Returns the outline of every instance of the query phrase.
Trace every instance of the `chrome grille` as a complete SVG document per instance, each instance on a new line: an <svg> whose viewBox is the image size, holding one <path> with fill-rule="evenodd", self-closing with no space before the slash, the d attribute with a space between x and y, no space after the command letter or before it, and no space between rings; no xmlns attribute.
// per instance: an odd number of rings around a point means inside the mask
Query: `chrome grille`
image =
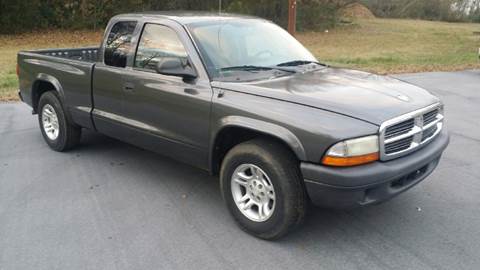
<svg viewBox="0 0 480 270"><path fill-rule="evenodd" d="M385 137L386 139L394 137L402 134L407 133L413 129L414 125L414 119L412 118L394 125L390 126L391 127L386 128L385 133Z"/></svg>
<svg viewBox="0 0 480 270"><path fill-rule="evenodd" d="M434 135L438 128L437 125L435 125L425 130L424 131L422 135L422 142L426 140Z"/></svg>
<svg viewBox="0 0 480 270"><path fill-rule="evenodd" d="M424 108L387 121L380 126L380 154L382 160L389 160L406 154L414 151L428 142L436 136L441 131L443 124L443 107L439 104L435 104Z"/></svg>
<svg viewBox="0 0 480 270"><path fill-rule="evenodd" d="M434 121L435 121L436 117L438 114L439 110L437 109L434 110L423 114L423 119L424 125L426 125Z"/></svg>
<svg viewBox="0 0 480 270"><path fill-rule="evenodd" d="M412 136L390 143L387 145L385 145L385 153L387 154L391 154L400 151L405 150L409 148L413 140L413 136Z"/></svg>

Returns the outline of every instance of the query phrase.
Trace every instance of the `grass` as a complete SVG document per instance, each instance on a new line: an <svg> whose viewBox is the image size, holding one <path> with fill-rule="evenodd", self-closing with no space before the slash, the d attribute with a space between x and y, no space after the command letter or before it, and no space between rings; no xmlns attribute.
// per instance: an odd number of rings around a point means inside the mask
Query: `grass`
<svg viewBox="0 0 480 270"><path fill-rule="evenodd" d="M341 26L327 32L306 32L297 34L297 38L307 47L322 61L331 65L365 70L381 74L432 71L447 71L480 68L480 62L477 55L480 44L480 36L472 33L480 30L480 24L451 23L409 20L385 19L359 20L351 25ZM0 101L17 100L16 92L18 85L15 69L16 65L16 55L19 50L46 48L75 47L99 44L102 36L102 32L80 31L51 31L46 32L9 36L0 36Z"/></svg>
<svg viewBox="0 0 480 270"><path fill-rule="evenodd" d="M352 25L338 27L328 32L309 32L297 34L297 38L306 46L322 61L332 65L365 70L381 74L433 71L447 71L480 68L480 62L478 58L478 49L480 45L480 35L474 35L473 32L480 31L480 24L434 22L428 21L392 19L359 20Z"/></svg>
<svg viewBox="0 0 480 270"><path fill-rule="evenodd" d="M0 35L0 101L14 101L18 100L17 93L18 85L18 81L16 73L16 62L17 52L21 50L26 50L48 48L77 47L83 46L96 45L100 44L102 36L102 32L82 31L47 31L49 32L34 33L18 35Z"/></svg>

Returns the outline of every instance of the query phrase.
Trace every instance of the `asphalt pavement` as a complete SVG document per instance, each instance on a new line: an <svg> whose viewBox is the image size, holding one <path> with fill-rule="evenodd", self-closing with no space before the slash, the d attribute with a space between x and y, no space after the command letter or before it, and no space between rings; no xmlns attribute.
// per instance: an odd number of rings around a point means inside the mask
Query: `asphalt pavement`
<svg viewBox="0 0 480 270"><path fill-rule="evenodd" d="M22 103L0 104L0 269L103 269L378 269L480 269L480 71L465 72L409 74L397 77L421 86L440 96L445 101L447 124L451 137L451 143L436 171L427 179L409 191L382 205L347 211L313 209L303 227L277 242L259 240L238 229L223 204L219 191L218 179L202 171L104 136L85 131L80 147L67 153L57 153L50 150L41 137L36 116L32 116L28 107Z"/></svg>

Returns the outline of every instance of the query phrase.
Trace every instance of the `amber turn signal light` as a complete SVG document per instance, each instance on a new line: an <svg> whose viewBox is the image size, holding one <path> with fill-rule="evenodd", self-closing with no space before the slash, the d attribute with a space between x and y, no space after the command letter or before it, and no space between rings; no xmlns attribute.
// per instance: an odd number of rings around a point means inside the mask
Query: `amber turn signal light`
<svg viewBox="0 0 480 270"><path fill-rule="evenodd" d="M323 164L329 166L342 167L346 167L360 165L370 163L379 160L379 152L374 152L376 153L372 153L364 155L347 157L325 156L322 161Z"/></svg>

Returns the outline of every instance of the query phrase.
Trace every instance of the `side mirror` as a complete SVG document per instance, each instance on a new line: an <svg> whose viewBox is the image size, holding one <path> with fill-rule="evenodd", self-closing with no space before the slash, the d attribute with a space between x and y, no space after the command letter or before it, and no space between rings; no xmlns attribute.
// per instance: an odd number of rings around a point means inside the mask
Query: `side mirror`
<svg viewBox="0 0 480 270"><path fill-rule="evenodd" d="M157 73L165 75L176 76L190 79L198 77L195 71L192 67L188 59L182 60L181 58L173 57L165 57L161 61L157 63L156 68Z"/></svg>

